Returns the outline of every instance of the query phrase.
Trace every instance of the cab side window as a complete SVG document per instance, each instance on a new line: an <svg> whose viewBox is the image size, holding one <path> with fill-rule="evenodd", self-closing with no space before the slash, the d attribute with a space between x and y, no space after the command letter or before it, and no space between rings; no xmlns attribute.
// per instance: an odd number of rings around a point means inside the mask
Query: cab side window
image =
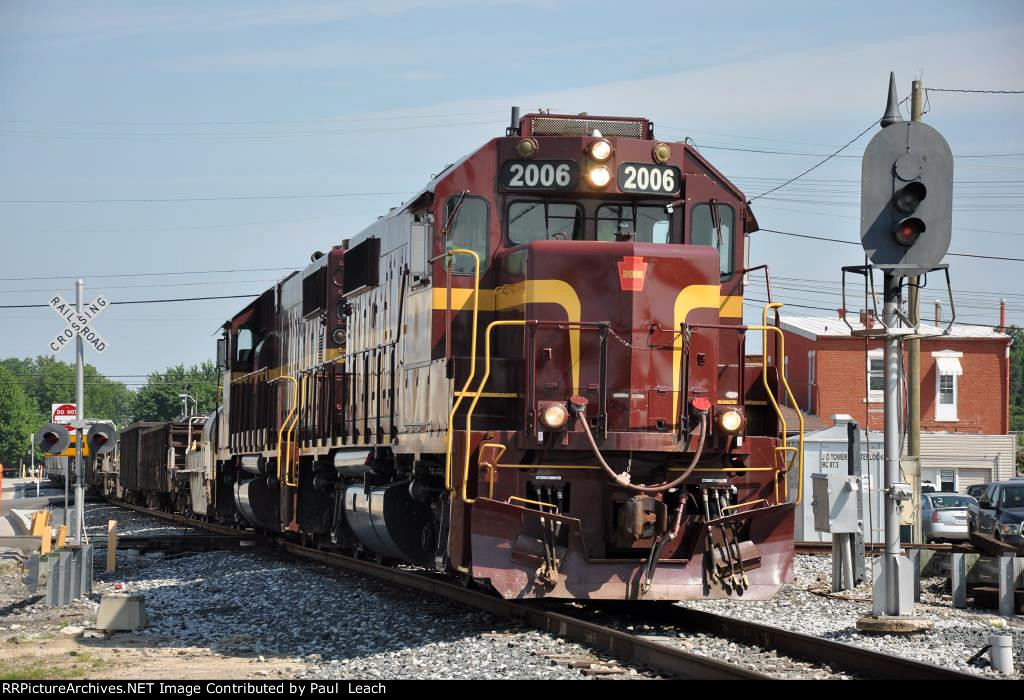
<svg viewBox="0 0 1024 700"><path fill-rule="evenodd" d="M444 219L448 232L448 243L450 247L472 250L480 257L480 269L481 273L488 267L489 237L489 214L487 201L481 197L451 196L446 202ZM474 262L470 256L464 255L452 256L452 266L454 274L474 274Z"/></svg>
<svg viewBox="0 0 1024 700"><path fill-rule="evenodd" d="M729 278L733 272L735 224L735 213L732 207L715 202L698 204L692 208L690 243L696 245L708 245L717 249L720 257L720 276L722 280Z"/></svg>

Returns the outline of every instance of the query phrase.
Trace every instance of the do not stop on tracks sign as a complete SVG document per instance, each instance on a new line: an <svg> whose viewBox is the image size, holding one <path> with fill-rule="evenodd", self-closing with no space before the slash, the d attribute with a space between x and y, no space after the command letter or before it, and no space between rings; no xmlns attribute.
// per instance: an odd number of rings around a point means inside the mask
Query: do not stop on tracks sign
<svg viewBox="0 0 1024 700"><path fill-rule="evenodd" d="M77 419L77 406L73 403L53 403L51 407L51 423L69 424Z"/></svg>
<svg viewBox="0 0 1024 700"><path fill-rule="evenodd" d="M49 301L49 305L68 325L50 341L49 346L50 350L56 353L72 343L75 338L80 336L84 342L98 352L104 352L107 347L107 343L92 325L93 320L109 307L110 302L100 294L92 303L83 304L82 313L78 312L75 305L66 301L60 294L56 294Z"/></svg>

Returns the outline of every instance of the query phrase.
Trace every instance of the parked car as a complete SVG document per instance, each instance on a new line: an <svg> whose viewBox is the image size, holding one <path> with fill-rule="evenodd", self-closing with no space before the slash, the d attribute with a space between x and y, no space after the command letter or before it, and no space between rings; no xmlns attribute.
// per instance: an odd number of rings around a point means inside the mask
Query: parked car
<svg viewBox="0 0 1024 700"><path fill-rule="evenodd" d="M1024 522L1024 481L1012 480L1003 482L992 483L975 506L971 507L969 513L969 529L991 536L1006 543L1014 545L1024 553L1024 536L1022 536L1022 522Z"/></svg>
<svg viewBox="0 0 1024 700"><path fill-rule="evenodd" d="M935 492L922 495L922 532L925 542L932 542L942 540L968 540L968 508L977 502L972 496L948 492Z"/></svg>
<svg viewBox="0 0 1024 700"><path fill-rule="evenodd" d="M975 484L968 487L965 491L966 495L970 496L977 500L986 492L991 483L985 483L983 484Z"/></svg>
<svg viewBox="0 0 1024 700"><path fill-rule="evenodd" d="M928 493L934 493L939 491L932 482L928 481L922 481L920 484L920 489L923 494Z"/></svg>

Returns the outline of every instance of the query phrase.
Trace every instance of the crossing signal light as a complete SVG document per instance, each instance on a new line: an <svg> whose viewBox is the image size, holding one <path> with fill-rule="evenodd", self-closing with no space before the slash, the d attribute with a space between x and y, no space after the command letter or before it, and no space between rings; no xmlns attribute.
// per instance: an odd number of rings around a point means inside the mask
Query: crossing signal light
<svg viewBox="0 0 1024 700"><path fill-rule="evenodd" d="M89 450L90 454L95 455L107 453L113 450L116 446L117 432L115 428L109 423L94 423L90 429L86 437L86 443Z"/></svg>
<svg viewBox="0 0 1024 700"><path fill-rule="evenodd" d="M68 429L65 425L55 423L51 423L40 429L36 434L36 443L39 447L41 451L47 454L57 454L62 452L67 449L70 444L70 437Z"/></svg>

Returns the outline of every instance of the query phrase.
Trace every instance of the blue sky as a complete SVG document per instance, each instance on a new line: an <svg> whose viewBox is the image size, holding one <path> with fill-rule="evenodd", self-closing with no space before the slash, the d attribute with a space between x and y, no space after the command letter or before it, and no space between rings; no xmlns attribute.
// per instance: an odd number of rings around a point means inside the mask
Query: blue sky
<svg viewBox="0 0 1024 700"><path fill-rule="evenodd" d="M83 274L91 297L99 291L112 300L239 294L265 289L287 267L300 267L311 252L339 242L422 186L435 171L503 131L510 106L650 116L663 139L690 138L751 197L814 164L814 156L750 152L828 153L868 126L882 111L889 70L896 71L902 98L919 69L928 88L1024 89L1024 6L1018 2L770 3L472 2L425 0L338 3L60 2L0 0L0 201L0 304L42 303L52 289L72 294L72 281L46 278ZM1024 131L1024 97L932 93L926 121L942 131L958 156L957 161L953 251L1024 257L1024 230L1016 223L1024 204L1024 156ZM107 374L138 374L212 356L214 330L242 301L115 306L96 322L111 349L88 358ZM754 205L762 227L857 241L859 156L870 134L812 174ZM771 264L781 300L833 308L840 265L860 263L859 248L760 233L754 236L752 262ZM999 294L1009 297L1010 319L1024 324L1024 263L949 259L963 319L995 324ZM0 309L0 356L41 354L61 323L48 309ZM100 278L97 274L229 269L260 271L200 275ZM926 313L936 294L924 293ZM115 202L128 199L192 201Z"/></svg>

